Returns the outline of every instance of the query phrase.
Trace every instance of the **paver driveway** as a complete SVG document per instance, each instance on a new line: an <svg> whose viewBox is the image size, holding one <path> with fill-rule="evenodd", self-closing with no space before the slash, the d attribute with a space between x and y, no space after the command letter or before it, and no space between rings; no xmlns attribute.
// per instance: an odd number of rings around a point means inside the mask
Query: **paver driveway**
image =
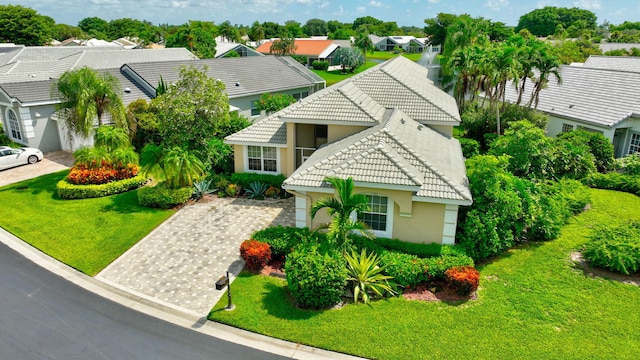
<svg viewBox="0 0 640 360"><path fill-rule="evenodd" d="M57 151L44 154L44 158L40 162L33 164L20 166L3 170L0 171L0 186L2 186L59 171L67 169L73 165L74 159L71 152L63 151Z"/></svg>
<svg viewBox="0 0 640 360"><path fill-rule="evenodd" d="M184 207L97 275L98 279L154 300L198 315L205 316L225 292L215 290L215 282L228 270L236 276L245 264L239 256L239 247L254 231L279 224L292 227L295 223L294 199L276 200L252 200L240 198L213 198L210 202L193 204Z"/></svg>

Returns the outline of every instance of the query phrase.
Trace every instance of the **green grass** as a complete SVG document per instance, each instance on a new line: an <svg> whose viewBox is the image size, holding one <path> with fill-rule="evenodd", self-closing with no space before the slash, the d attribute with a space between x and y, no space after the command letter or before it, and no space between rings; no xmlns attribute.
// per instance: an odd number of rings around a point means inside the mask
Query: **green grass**
<svg viewBox="0 0 640 360"><path fill-rule="evenodd" d="M17 183L0 188L0 226L47 254L91 276L96 274L170 216L173 212L142 207L138 205L136 191L100 198L76 200L62 200L58 198L55 185L68 174L68 170Z"/></svg>
<svg viewBox="0 0 640 360"><path fill-rule="evenodd" d="M386 60L390 59L399 55L392 52L380 51L375 51L372 53L367 52L367 59ZM417 61L421 58L422 54L423 53L402 53L401 55L413 61Z"/></svg>
<svg viewBox="0 0 640 360"><path fill-rule="evenodd" d="M352 73L348 73L344 74L339 70L328 71L320 70L311 70L326 81L327 87L353 76L370 68L379 64L379 63L368 61L364 65L357 69Z"/></svg>
<svg viewBox="0 0 640 360"><path fill-rule="evenodd" d="M640 288L600 278L591 278L571 267L569 252L581 247L598 224L616 224L640 219L640 197L624 193L601 190L592 190L592 209L576 217L564 228L559 238L551 242L531 244L512 250L492 262L478 266L482 274L478 300L457 304L415 302L397 298L373 302L371 306L350 304L338 310L315 311L296 309L288 299L285 280L242 273L233 283L235 311L220 311L227 304L224 297L211 312L210 319L263 334L313 346L375 359L465 359L635 359L640 352L640 313L637 308L640 303Z"/></svg>

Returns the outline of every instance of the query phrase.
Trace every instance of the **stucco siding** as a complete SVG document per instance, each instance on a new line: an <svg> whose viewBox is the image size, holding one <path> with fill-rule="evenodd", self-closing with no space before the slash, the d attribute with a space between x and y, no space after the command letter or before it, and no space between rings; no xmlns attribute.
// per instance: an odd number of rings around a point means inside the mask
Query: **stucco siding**
<svg viewBox="0 0 640 360"><path fill-rule="evenodd" d="M453 136L453 126L451 125L431 125L431 124L427 126L429 126L435 130L445 135L450 137Z"/></svg>
<svg viewBox="0 0 640 360"><path fill-rule="evenodd" d="M328 139L328 143L331 143L349 136L359 132L367 128L368 127L357 126L335 125L329 125L327 131Z"/></svg>

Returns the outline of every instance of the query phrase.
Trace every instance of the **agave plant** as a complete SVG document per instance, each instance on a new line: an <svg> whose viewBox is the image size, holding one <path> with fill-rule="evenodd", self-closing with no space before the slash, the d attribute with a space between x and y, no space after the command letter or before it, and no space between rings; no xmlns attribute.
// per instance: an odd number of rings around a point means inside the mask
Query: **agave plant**
<svg viewBox="0 0 640 360"><path fill-rule="evenodd" d="M194 184L194 188L193 195L196 199L200 199L204 197L204 196L212 193L216 190L215 189L211 187L212 180L201 179L203 180L195 181Z"/></svg>
<svg viewBox="0 0 640 360"><path fill-rule="evenodd" d="M354 251L344 256L347 262L347 268L348 276L347 281L353 284L354 301L357 305L360 296L366 305L371 299L370 294L371 293L381 297L386 294L393 295L397 294L389 283L389 280L393 277L383 274L384 267L379 266L379 258L375 253L367 254L364 248L359 255Z"/></svg>
<svg viewBox="0 0 640 360"><path fill-rule="evenodd" d="M248 196L250 199L264 198L265 192L267 191L268 187L266 183L258 181L252 181L249 185L245 192Z"/></svg>

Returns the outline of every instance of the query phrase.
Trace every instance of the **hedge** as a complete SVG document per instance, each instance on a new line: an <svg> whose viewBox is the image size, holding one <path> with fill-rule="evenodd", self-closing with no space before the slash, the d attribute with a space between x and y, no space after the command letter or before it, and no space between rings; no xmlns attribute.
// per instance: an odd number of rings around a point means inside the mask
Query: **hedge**
<svg viewBox="0 0 640 360"><path fill-rule="evenodd" d="M636 195L640 195L640 176L627 175L616 173L605 173L607 174L595 173L581 180L586 185L593 188L621 191L631 193Z"/></svg>
<svg viewBox="0 0 640 360"><path fill-rule="evenodd" d="M143 185L148 181L147 177L139 173L136 177L131 178L98 185L77 185L69 183L66 179L61 180L56 185L58 196L63 199L75 199L94 198L107 196L125 192L135 189Z"/></svg>
<svg viewBox="0 0 640 360"><path fill-rule="evenodd" d="M138 192L138 200L140 205L143 206L163 209L167 209L177 205L185 203L191 196L193 192L192 188L188 187L176 189L170 189L162 183L150 188L150 186L141 188Z"/></svg>
<svg viewBox="0 0 640 360"><path fill-rule="evenodd" d="M231 175L230 180L231 183L239 185L241 188L245 189L249 188L251 182L256 181L265 183L269 186L273 186L277 188L281 188L283 182L286 178L282 175L259 174L255 173L235 173Z"/></svg>

